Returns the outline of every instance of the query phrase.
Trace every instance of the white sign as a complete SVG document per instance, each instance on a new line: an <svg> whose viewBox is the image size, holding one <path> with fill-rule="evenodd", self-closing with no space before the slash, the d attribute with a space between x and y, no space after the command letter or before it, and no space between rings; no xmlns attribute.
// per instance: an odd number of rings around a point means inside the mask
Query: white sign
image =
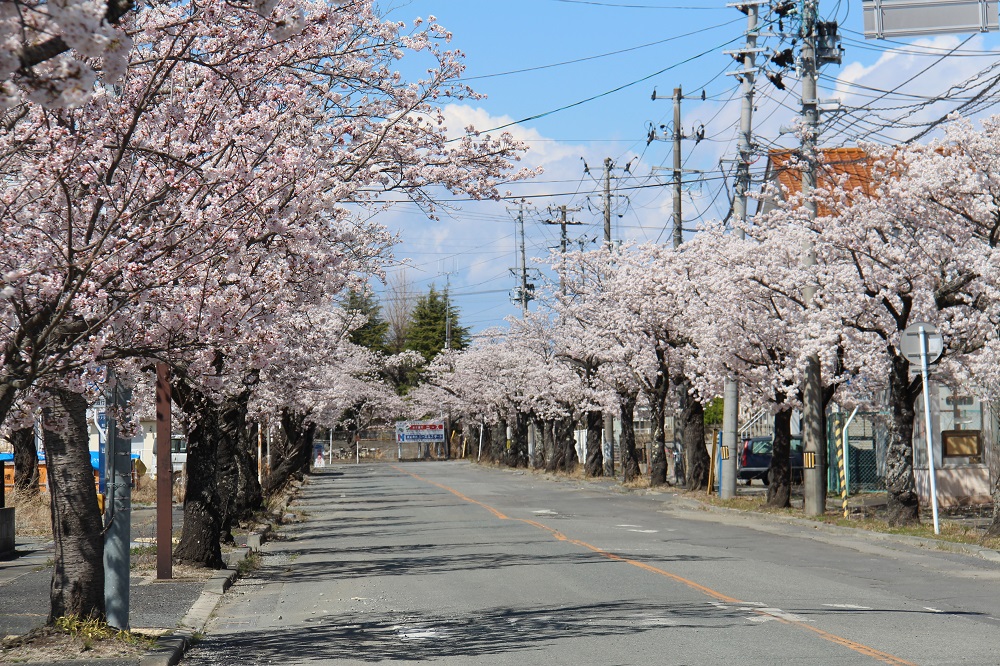
<svg viewBox="0 0 1000 666"><path fill-rule="evenodd" d="M863 7L865 37L879 39L927 35L996 31L998 27L998 0L864 0Z"/></svg>
<svg viewBox="0 0 1000 666"><path fill-rule="evenodd" d="M927 363L932 364L940 358L943 352L943 339L933 324L922 322L915 322L906 328L900 336L900 350L903 356L908 359L911 365L920 366L922 362L922 349L921 330L926 338L927 350Z"/></svg>
<svg viewBox="0 0 1000 666"><path fill-rule="evenodd" d="M411 442L426 443L445 442L445 427L443 421L400 421L396 423L396 433L397 443L407 443Z"/></svg>

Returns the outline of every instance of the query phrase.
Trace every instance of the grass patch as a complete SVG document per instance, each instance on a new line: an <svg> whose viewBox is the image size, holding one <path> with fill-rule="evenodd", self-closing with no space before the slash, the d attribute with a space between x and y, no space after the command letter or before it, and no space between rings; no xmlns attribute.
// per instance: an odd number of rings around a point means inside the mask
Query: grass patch
<svg viewBox="0 0 1000 666"><path fill-rule="evenodd" d="M15 507L15 530L17 534L44 537L52 537L50 499L47 493L32 493L13 491L8 491L5 497L6 507Z"/></svg>
<svg viewBox="0 0 1000 666"><path fill-rule="evenodd" d="M251 552L237 563L236 567L237 575L242 578L256 570L262 566L262 559L258 552Z"/></svg>
<svg viewBox="0 0 1000 666"><path fill-rule="evenodd" d="M96 643L112 641L120 643L128 647L146 649L152 642L151 638L128 631L119 630L110 626L106 622L93 619L87 619L76 616L65 616L54 619L53 629L80 641L83 647L82 651L92 650Z"/></svg>
<svg viewBox="0 0 1000 666"><path fill-rule="evenodd" d="M890 526L887 521L873 517L854 517L844 518L842 514L818 516L809 518L829 524L887 534L924 538L933 540L974 545L1000 550L1000 538L984 538L982 533L977 527L945 520L940 521L940 534L934 534L933 524L923 523L918 525L902 526Z"/></svg>
<svg viewBox="0 0 1000 666"><path fill-rule="evenodd" d="M940 534L935 534L931 523L923 521L920 525L900 526L890 526L887 521L871 514L872 508L853 508L860 512L845 518L839 510L819 516L807 516L800 507L778 508L768 507L763 496L751 497L740 497L724 500L715 495L709 495L703 492L688 493L693 498L710 505L742 511L804 518L826 524L886 534L917 537L932 540L973 545L1000 550L1000 538L984 539L982 531L973 525L942 519L940 523Z"/></svg>
<svg viewBox="0 0 1000 666"><path fill-rule="evenodd" d="M157 498L156 479L150 479L147 475L139 478L138 486L131 489L131 499L133 504L144 505L155 505Z"/></svg>
<svg viewBox="0 0 1000 666"><path fill-rule="evenodd" d="M622 484L624 488L633 489L647 489L651 487L650 479L644 475L640 474L639 476L631 481Z"/></svg>
<svg viewBox="0 0 1000 666"><path fill-rule="evenodd" d="M130 570L140 570L155 567L156 563L157 546L154 544L135 546L130 549Z"/></svg>

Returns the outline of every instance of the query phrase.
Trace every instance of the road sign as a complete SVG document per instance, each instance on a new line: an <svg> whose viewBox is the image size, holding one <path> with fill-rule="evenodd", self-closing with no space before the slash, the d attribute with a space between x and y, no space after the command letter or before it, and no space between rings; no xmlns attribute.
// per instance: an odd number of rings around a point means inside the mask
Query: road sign
<svg viewBox="0 0 1000 666"><path fill-rule="evenodd" d="M927 344L927 363L931 364L939 360L943 352L943 340L934 325L924 322L915 322L906 328L900 336L900 350L903 356L913 365L919 367L922 362L921 328L926 336Z"/></svg>
<svg viewBox="0 0 1000 666"><path fill-rule="evenodd" d="M865 37L879 39L929 35L993 31L998 30L998 0L864 0L863 7Z"/></svg>
<svg viewBox="0 0 1000 666"><path fill-rule="evenodd" d="M397 443L415 442L422 443L443 443L445 440L445 429L443 421L400 421L396 423L396 431Z"/></svg>

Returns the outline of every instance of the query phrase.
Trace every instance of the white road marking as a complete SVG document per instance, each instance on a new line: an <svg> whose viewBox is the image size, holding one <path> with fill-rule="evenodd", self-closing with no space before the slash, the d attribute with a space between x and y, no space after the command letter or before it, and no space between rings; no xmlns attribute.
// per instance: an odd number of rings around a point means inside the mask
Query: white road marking
<svg viewBox="0 0 1000 666"><path fill-rule="evenodd" d="M872 608L864 606L852 604L822 604L823 606L833 608L851 609L860 610L872 610Z"/></svg>
<svg viewBox="0 0 1000 666"><path fill-rule="evenodd" d="M654 534L658 532L658 530L653 530L633 529L629 529L628 531L637 533L650 534Z"/></svg>
<svg viewBox="0 0 1000 666"><path fill-rule="evenodd" d="M924 609L935 613L945 613L945 611L938 609L937 609L930 607L924 607Z"/></svg>
<svg viewBox="0 0 1000 666"><path fill-rule="evenodd" d="M770 608L765 607L753 609L759 613L763 613L785 621L803 623L811 621L808 619L782 610L778 608Z"/></svg>
<svg viewBox="0 0 1000 666"><path fill-rule="evenodd" d="M776 620L778 618L768 615L757 615L747 618L749 621L757 623L763 623Z"/></svg>
<svg viewBox="0 0 1000 666"><path fill-rule="evenodd" d="M616 526L616 527L623 528L635 528L642 527L638 525L626 524L621 524Z"/></svg>
<svg viewBox="0 0 1000 666"><path fill-rule="evenodd" d="M533 514L538 515L558 515L557 512L551 510L545 509L543 510L536 510L532 512Z"/></svg>

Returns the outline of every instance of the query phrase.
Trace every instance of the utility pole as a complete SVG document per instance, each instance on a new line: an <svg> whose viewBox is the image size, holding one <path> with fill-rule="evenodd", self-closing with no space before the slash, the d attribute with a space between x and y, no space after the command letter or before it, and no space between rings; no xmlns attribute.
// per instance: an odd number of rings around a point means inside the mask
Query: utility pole
<svg viewBox="0 0 1000 666"><path fill-rule="evenodd" d="M674 129L673 140L674 144L673 155L673 178L674 190L673 213L674 217L673 242L673 248L678 248L682 242L682 209L681 205L682 187L682 154L681 142L684 137L681 126L681 112L682 88L678 87L674 89L674 110L673 117Z"/></svg>
<svg viewBox="0 0 1000 666"><path fill-rule="evenodd" d="M611 225L611 172L613 165L613 160L609 157L604 160L604 207L604 236L606 248L609 252L612 250Z"/></svg>
<svg viewBox="0 0 1000 666"><path fill-rule="evenodd" d="M163 362L156 362L156 369L156 526L157 562L157 579L172 579L172 484L173 478L171 452L172 429L171 420L172 412L170 376L169 366Z"/></svg>
<svg viewBox="0 0 1000 666"><path fill-rule="evenodd" d="M613 250L611 227L611 210L612 206L611 197L611 171L613 167L613 160L608 156L604 162L604 194L603 198L604 232L605 247L610 255ZM608 454L604 461L605 473L612 477L615 475L614 454L615 447L613 429L614 415L605 412L603 419L603 436Z"/></svg>
<svg viewBox="0 0 1000 666"><path fill-rule="evenodd" d="M125 387L119 376L109 368L107 385L111 388L107 433L109 455L108 478L108 497L105 509L104 558L105 581L104 592L108 625L123 630L129 630L130 557L131 497L131 438L121 436L122 426L118 419L131 399L131 390ZM165 445L169 448L169 438Z"/></svg>
<svg viewBox="0 0 1000 666"><path fill-rule="evenodd" d="M802 46L799 62L801 73L801 106L802 134L800 153L802 165L802 197L810 221L816 217L816 206L810 197L816 185L816 133L819 124L817 90L818 67L816 35L818 0L804 0L801 31ZM825 510L825 496L823 478L825 473L824 454L823 411L820 362L817 354L812 354L806 360L803 379L803 408L801 425L803 446L806 457L815 461L814 466L804 468L804 511L806 515L822 515ZM805 241L802 250L802 265L808 268L816 265L815 251L811 241ZM802 289L803 299L807 308L811 305L816 289L810 277Z"/></svg>
<svg viewBox="0 0 1000 666"><path fill-rule="evenodd" d="M567 233L567 225L578 225L583 223L576 221L568 221L567 216L568 212L577 212L581 210L580 208L568 208L565 204L556 208L560 213L560 220L546 220L544 224L559 224L561 228L560 241L560 249L561 255L565 255L567 251L568 240ZM562 296L566 295L565 277L563 271L560 274L560 292Z"/></svg>
<svg viewBox="0 0 1000 666"><path fill-rule="evenodd" d="M528 270L526 264L525 229L524 226L524 205L518 207L518 214L516 218L516 222L518 226L519 242L519 265L511 271L519 282L519 286L514 291L514 296L512 300L520 305L522 312L522 317L525 318L527 314L528 302L533 299L533 286L528 281Z"/></svg>
<svg viewBox="0 0 1000 666"><path fill-rule="evenodd" d="M450 276L453 272L445 272L446 279L445 302L446 306L445 315L445 350L451 350L451 338L452 334L451 325L450 298Z"/></svg>
<svg viewBox="0 0 1000 666"><path fill-rule="evenodd" d="M522 312L522 316L526 318L528 299L528 289L526 259L524 215L523 207L520 207L518 219L520 228L520 254L521 276L521 288L520 297Z"/></svg>
<svg viewBox="0 0 1000 666"><path fill-rule="evenodd" d="M750 186L750 166L752 146L752 122L755 85L759 8L759 0L752 0L741 6L747 10L746 46L736 52L744 66L742 70L728 73L742 77L742 102L736 173L736 182L733 209L734 229L738 239L743 240L745 235L741 225L747 217L747 197ZM739 383L729 376L724 386L723 427L723 450L720 490L720 499L730 499L736 497L739 413Z"/></svg>

